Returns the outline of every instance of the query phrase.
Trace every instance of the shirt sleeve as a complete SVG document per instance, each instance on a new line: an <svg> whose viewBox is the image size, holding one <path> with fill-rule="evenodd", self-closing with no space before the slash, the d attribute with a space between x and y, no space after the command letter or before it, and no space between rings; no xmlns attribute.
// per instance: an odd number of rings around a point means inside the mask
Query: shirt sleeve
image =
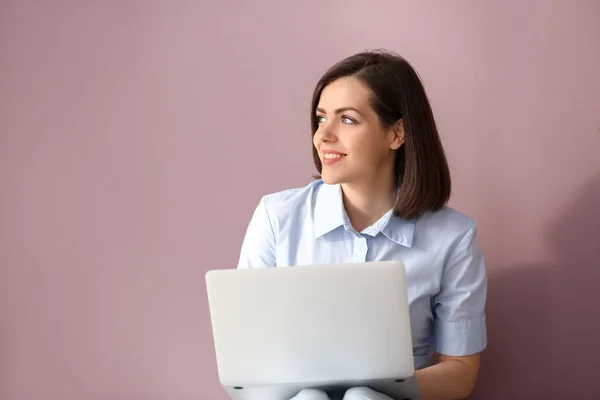
<svg viewBox="0 0 600 400"><path fill-rule="evenodd" d="M452 356L466 356L482 351L487 345L487 333L485 317L485 307L487 292L487 280L483 255L477 241L475 224L473 224L454 249L444 267L439 294L435 296L433 304L434 312L434 329L437 351L442 354Z"/></svg>
<svg viewBox="0 0 600 400"><path fill-rule="evenodd" d="M246 232L241 248L238 264L238 268L276 267L275 247L276 243L272 226L266 206L266 199L263 197L255 210L248 226Z"/></svg>

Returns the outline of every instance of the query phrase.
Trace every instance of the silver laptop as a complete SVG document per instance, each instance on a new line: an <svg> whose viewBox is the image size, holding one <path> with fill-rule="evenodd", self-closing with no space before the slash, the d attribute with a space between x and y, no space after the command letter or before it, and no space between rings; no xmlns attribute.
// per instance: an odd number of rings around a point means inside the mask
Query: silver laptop
<svg viewBox="0 0 600 400"><path fill-rule="evenodd" d="M366 386L397 399L418 399L420 395L414 372L410 323L404 264L400 262L371 262L270 268L213 270L205 275L219 378L225 390L233 400L288 400L304 388L320 388L330 393L340 393L352 386Z"/></svg>

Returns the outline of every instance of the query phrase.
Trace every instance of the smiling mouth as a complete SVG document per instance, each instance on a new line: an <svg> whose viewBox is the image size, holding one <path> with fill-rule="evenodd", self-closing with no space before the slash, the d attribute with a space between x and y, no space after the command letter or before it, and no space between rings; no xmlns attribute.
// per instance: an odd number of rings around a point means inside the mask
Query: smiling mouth
<svg viewBox="0 0 600 400"><path fill-rule="evenodd" d="M331 166L335 165L343 160L343 158L347 156L346 154L334 153L326 153L324 154L323 155L322 164L325 166Z"/></svg>
<svg viewBox="0 0 600 400"><path fill-rule="evenodd" d="M332 160L339 159L345 156L345 154L335 154L327 153L329 154L324 154L323 158L328 160Z"/></svg>

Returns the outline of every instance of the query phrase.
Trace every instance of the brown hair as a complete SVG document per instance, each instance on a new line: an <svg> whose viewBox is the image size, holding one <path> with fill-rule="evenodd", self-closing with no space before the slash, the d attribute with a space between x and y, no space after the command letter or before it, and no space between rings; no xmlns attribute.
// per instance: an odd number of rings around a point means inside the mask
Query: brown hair
<svg viewBox="0 0 600 400"><path fill-rule="evenodd" d="M318 82L314 91L311 108L311 120L312 136L317 131L318 125L316 110L322 90L330 83L340 78L349 76L356 77L372 91L371 106L385 127L391 127L402 118L405 132L405 142L397 152L395 162L395 176L400 189L400 193L394 207L395 215L407 219L416 217L427 211L436 211L443 207L451 196L451 181L449 169L430 105L423 86L416 72L407 61L398 55L387 51L376 50L358 53L339 62L330 68ZM320 175L322 171L322 164L316 149L313 145L313 160Z"/></svg>

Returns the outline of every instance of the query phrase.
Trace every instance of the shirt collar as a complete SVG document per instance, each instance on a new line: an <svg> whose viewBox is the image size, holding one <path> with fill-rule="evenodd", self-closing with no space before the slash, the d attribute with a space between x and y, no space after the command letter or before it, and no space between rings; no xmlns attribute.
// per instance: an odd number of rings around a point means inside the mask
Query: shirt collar
<svg viewBox="0 0 600 400"><path fill-rule="evenodd" d="M351 230L351 224L344 208L342 194L340 185L330 185L323 183L320 187L316 195L314 227L315 225L314 233L315 239L332 231L343 225L347 230ZM411 247L413 241L415 225L415 219L407 220L398 217L393 214L393 210L389 210L385 215L380 218L377 222L362 232L374 237L378 234L382 233L391 240L405 247Z"/></svg>
<svg viewBox="0 0 600 400"><path fill-rule="evenodd" d="M393 210L390 210L389 217L383 225L380 232L382 233L391 240L405 247L411 247L413 242L416 221L413 219L407 220L393 215Z"/></svg>
<svg viewBox="0 0 600 400"><path fill-rule="evenodd" d="M330 185L323 183L319 188L316 197L314 220L314 234L316 238L328 233L341 226L349 227L350 223L344 208L340 184L334 185Z"/></svg>

